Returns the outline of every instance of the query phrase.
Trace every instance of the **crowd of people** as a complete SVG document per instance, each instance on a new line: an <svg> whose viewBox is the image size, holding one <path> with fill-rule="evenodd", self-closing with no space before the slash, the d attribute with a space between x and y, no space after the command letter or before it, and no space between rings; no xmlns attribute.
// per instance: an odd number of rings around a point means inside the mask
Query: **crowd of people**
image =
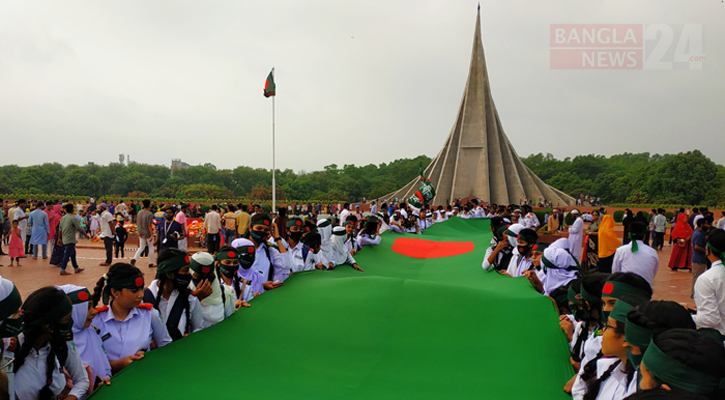
<svg viewBox="0 0 725 400"><path fill-rule="evenodd" d="M188 252L190 205L154 207L145 199L132 217L125 208L100 202L89 213L97 213L108 260L100 265L110 266L93 288L66 284L38 289L23 299L12 281L0 277L0 331L5 359L15 359L2 370L10 373L9 392L21 399L83 398L101 385L109 385L113 376L148 352L223 321L242 307L251 307L255 297L282 286L290 275L301 271L329 270L346 265L362 272L354 257L367 246L379 246L384 231L419 234L437 223L453 218L489 220L493 238L481 264L484 271L514 278L525 277L534 290L552 299L560 312L560 325L569 342L571 361L575 373L563 388L577 400L614 400L671 394L690 399L725 399L725 266L725 231L713 227L714 215L707 210L678 211L671 235L674 243L670 268L693 268L693 293L697 312L670 301L651 301L659 260L656 244L660 243L658 220L653 225L641 214L628 219L623 243L614 232L614 220L602 209L592 211L587 229L577 209L570 210L574 222L564 230L562 209L540 220L529 205L486 205L477 199L447 205L414 207L404 201L372 202L370 212L362 213L359 206L341 205L337 214L321 215L314 209L281 207L275 215L266 214L261 205L212 205L205 217L202 242L208 251ZM78 219L79 209L73 204L34 202L31 212L25 200L18 200L10 218L9 256L19 263L25 241L20 223L30 221L30 243L35 256L47 257L44 245L50 240L52 257L59 248L61 276L70 260L76 273L83 272L75 260L76 237L93 235ZM113 262L106 244L124 233L117 229L129 217L138 226L139 248L129 263ZM148 283L135 261L147 253L150 267L155 269L155 279ZM648 234L656 240L651 248L645 239Z"/></svg>

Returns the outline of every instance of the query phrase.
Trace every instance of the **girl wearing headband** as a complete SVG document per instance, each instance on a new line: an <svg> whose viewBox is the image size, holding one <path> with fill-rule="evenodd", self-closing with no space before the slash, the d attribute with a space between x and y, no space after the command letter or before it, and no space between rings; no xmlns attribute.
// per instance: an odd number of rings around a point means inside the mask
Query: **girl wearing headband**
<svg viewBox="0 0 725 400"><path fill-rule="evenodd" d="M94 318L92 324L97 329L106 349L109 361L114 374L118 372L134 361L142 359L145 352L152 349L152 340L156 347L162 347L172 342L166 326L161 319L158 311L154 309L152 304L142 303L144 292L144 279L143 274L138 268L126 263L116 263L111 266L108 272L101 277L95 286L92 297L95 306L102 300L105 305L97 309L98 313Z"/></svg>
<svg viewBox="0 0 725 400"><path fill-rule="evenodd" d="M73 383L73 387L65 399L75 400L85 397L89 389L90 382L77 350L69 348L66 340L70 340L72 325L72 304L64 292L53 287L44 287L32 293L23 304L24 332L20 349L16 351L14 364L15 378L14 384L16 397L25 400L51 400L60 394L66 386L66 379L63 369L67 370Z"/></svg>
<svg viewBox="0 0 725 400"><path fill-rule="evenodd" d="M230 293L235 300L235 311L242 307L250 307L250 305L244 298L243 292L247 292L251 294L251 288L245 282L241 282L237 275L239 268L249 269L254 261L255 250L251 241L241 238L234 241L246 241L250 244L239 249L224 245L214 257L216 271L220 283L225 291L231 291Z"/></svg>
<svg viewBox="0 0 725 400"><path fill-rule="evenodd" d="M191 333L196 332L202 329L203 321L201 306L198 299L190 293L189 286L191 279L191 275L189 271L190 258L185 251L174 248L170 248L161 251L159 255L156 277L144 291L144 302L151 304L160 314L173 341L177 341Z"/></svg>

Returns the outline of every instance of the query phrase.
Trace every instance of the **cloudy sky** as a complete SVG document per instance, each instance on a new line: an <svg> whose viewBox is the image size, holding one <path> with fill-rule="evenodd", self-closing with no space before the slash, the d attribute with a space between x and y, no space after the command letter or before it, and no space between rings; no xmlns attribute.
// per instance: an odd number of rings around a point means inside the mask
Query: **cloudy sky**
<svg viewBox="0 0 725 400"><path fill-rule="evenodd" d="M264 81L271 68L276 67L277 168L310 171L331 164L376 164L421 154L436 156L454 122L468 73L477 1L213 1L5 1L0 1L0 133L4 143L0 164L29 165L55 161L63 164L106 163L118 160L118 153L129 154L135 162L169 165L172 157L194 165L212 162L220 168L271 167L271 100L262 96ZM725 4L718 0L496 1L482 1L482 33L492 91L504 129L521 156L547 151L559 158L591 153L608 155L626 152L670 153L699 149L719 164L725 164L725 111ZM682 24L702 24L704 62L701 70L690 70L688 63L675 63L672 70L551 70L549 62L549 27L558 23L587 24L593 23L672 24L675 36L666 56L671 58Z"/></svg>

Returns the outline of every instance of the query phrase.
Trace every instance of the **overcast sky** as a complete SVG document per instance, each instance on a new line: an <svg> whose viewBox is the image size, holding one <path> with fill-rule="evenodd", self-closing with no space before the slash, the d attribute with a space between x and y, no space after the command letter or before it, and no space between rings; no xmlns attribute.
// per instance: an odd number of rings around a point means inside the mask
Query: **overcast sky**
<svg viewBox="0 0 725 400"><path fill-rule="evenodd" d="M239 166L271 167L271 100L262 96L265 78L272 67L276 67L277 168L312 171L330 164L376 164L424 154L433 157L440 150L453 124L467 78L476 14L476 1L132 1L0 1L0 135L3 141L0 164L32 165L50 161L64 164L107 163L117 161L119 153L129 154L135 162L169 165L173 157L194 165L211 162L221 169ZM699 149L719 164L725 164L725 58L725 4L718 0L496 1L482 1L482 35L493 95L505 132L521 156L547 151L559 158L591 153L609 155L625 152L671 153ZM707 58L701 70L689 70L686 63L665 71L551 70L549 62L549 27L558 23L703 24L703 53Z"/></svg>

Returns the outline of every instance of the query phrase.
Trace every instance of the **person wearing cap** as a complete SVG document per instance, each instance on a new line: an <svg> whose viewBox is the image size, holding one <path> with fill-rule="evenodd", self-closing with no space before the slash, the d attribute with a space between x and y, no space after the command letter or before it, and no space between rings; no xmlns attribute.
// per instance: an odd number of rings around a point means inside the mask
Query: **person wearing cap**
<svg viewBox="0 0 725 400"><path fill-rule="evenodd" d="M536 232L531 229L521 229L517 237L517 244L516 249L506 271L506 274L512 277L524 276L524 272L532 269L532 250L538 239ZM509 235L510 230L505 233Z"/></svg>
<svg viewBox="0 0 725 400"><path fill-rule="evenodd" d="M354 213L351 214L356 217L358 221L362 219L363 217L363 216L360 210L361 210L360 205L355 205L354 209Z"/></svg>
<svg viewBox="0 0 725 400"><path fill-rule="evenodd" d="M66 376L62 370L66 370L72 382L72 388L68 394L68 399L82 399L87 395L90 385L89 379L77 350L67 344L72 330L72 303L63 291L51 286L36 290L24 301L23 308L24 329L23 336L19 338L19 347L15 350L13 367L14 371L14 388L16 399L33 400L58 396L66 386ZM48 362L54 363L49 368Z"/></svg>
<svg viewBox="0 0 725 400"><path fill-rule="evenodd" d="M145 352L150 350L152 339L156 347L162 347L172 342L167 327L161 319L159 312L153 308L153 304L142 303L144 292L144 282L143 273L137 268L129 264L121 263L115 263L98 281L93 291L92 297L95 307L101 300L105 306L98 308L92 324L98 331L106 350L113 374L117 373L134 361L143 359Z"/></svg>
<svg viewBox="0 0 725 400"><path fill-rule="evenodd" d="M612 264L612 273L623 272L631 272L641 276L652 286L659 267L659 259L656 250L644 244L642 240L646 232L647 228L647 224L639 221L633 221L630 225L629 237L630 241L626 244L621 246L616 250Z"/></svg>
<svg viewBox="0 0 725 400"><path fill-rule="evenodd" d="M583 231L583 221L580 215L580 211L574 208L571 212L572 216L575 220L572 225L568 228L569 238L569 249L578 262L580 261L582 247Z"/></svg>
<svg viewBox="0 0 725 400"><path fill-rule="evenodd" d="M235 297L232 288L225 285L220 285L220 281L216 274L213 256L206 252L197 252L190 258L190 265L192 282L191 283L192 295L194 295L199 299L201 306L203 318L202 328L206 328L222 321L233 314L235 310Z"/></svg>
<svg viewBox="0 0 725 400"><path fill-rule="evenodd" d="M688 329L672 329L654 335L649 346L645 352L639 370L641 377L639 384L639 389L646 392L658 389L681 395L675 398L696 398L686 396L686 394L695 394L705 399L718 400L725 398L725 346L699 332Z"/></svg>
<svg viewBox="0 0 725 400"><path fill-rule="evenodd" d="M321 250L323 254L326 259L331 261L333 256L332 251L331 242L332 230L331 221L327 219L321 219L317 221L317 230L321 237Z"/></svg>
<svg viewBox="0 0 725 400"><path fill-rule="evenodd" d="M251 230L249 239L253 241L256 248L255 261L252 267L252 271L258 274L257 279L252 281L255 295L278 287L282 285L284 279L288 276L291 269L290 263L282 238L278 236L277 228L267 213L257 213L250 219Z"/></svg>
<svg viewBox="0 0 725 400"><path fill-rule="evenodd" d="M725 259L725 231L719 229L715 229L710 232L707 240L706 249L707 260L711 262L710 269L700 275L695 284L694 294L694 298L697 309L697 313L692 317L699 328L712 329L717 330L721 335L725 335L725 266L722 264Z"/></svg>
<svg viewBox="0 0 725 400"><path fill-rule="evenodd" d="M189 285L191 280L190 267L190 258L187 253L179 249L171 248L162 251L159 255L159 261L156 273L156 279L151 282L144 292L144 302L151 304L160 314L173 341L177 341L189 334L201 330L203 325L203 318L201 306L197 297L190 294Z"/></svg>
<svg viewBox="0 0 725 400"><path fill-rule="evenodd" d="M72 340L83 364L90 367L94 382L100 381L107 385L110 385L110 379L112 375L111 368L103 343L98 333L91 325L92 321L96 314L96 311L92 304L90 291L85 287L69 284L56 287L65 292L72 305L72 318L73 322L72 329Z"/></svg>
<svg viewBox="0 0 725 400"><path fill-rule="evenodd" d="M231 289L235 299L235 311L242 307L250 307L248 301L253 298L253 293L249 281L239 278L238 273L240 268L245 271L249 270L254 263L255 253L255 249L253 243L249 240L244 238L234 239L231 246L223 246L218 253L214 257L217 274L220 279L220 284Z"/></svg>
<svg viewBox="0 0 725 400"><path fill-rule="evenodd" d="M334 264L335 267L340 265L347 264L351 265L354 269L362 272L363 270L357 265L355 260L346 246L345 243L346 230L342 227L336 227L333 229L332 244L333 260L329 260Z"/></svg>
<svg viewBox="0 0 725 400"><path fill-rule="evenodd" d="M315 269L314 257L310 256L310 248L302 240L304 232L303 233L304 226L302 220L296 216L286 222L287 238L287 242L283 241L291 266L290 272L297 272L311 270Z"/></svg>
<svg viewBox="0 0 725 400"><path fill-rule="evenodd" d="M110 266L112 262L114 237L115 235L115 223L113 215L108 210L106 203L102 203L97 207L101 213L100 220L100 227L101 231L100 236L103 240L106 253L106 260L102 263L98 265L102 266Z"/></svg>

